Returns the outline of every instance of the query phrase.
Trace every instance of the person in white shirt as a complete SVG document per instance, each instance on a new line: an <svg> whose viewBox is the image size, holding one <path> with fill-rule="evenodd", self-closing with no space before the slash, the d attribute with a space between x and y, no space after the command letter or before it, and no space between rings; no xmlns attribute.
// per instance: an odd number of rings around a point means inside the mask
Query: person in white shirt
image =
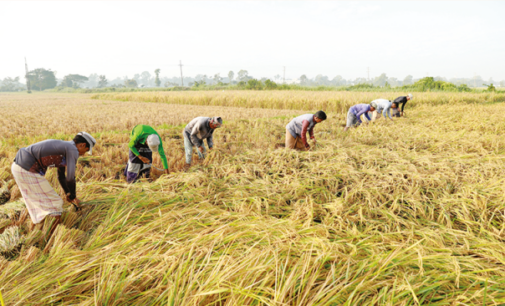
<svg viewBox="0 0 505 306"><path fill-rule="evenodd" d="M393 123L393 120L391 116L391 109L395 109L399 106L396 102L392 102L386 99L377 99L371 102L372 105L376 104L376 110L379 115L381 112L385 119L389 118ZM387 113L387 118L386 116Z"/></svg>

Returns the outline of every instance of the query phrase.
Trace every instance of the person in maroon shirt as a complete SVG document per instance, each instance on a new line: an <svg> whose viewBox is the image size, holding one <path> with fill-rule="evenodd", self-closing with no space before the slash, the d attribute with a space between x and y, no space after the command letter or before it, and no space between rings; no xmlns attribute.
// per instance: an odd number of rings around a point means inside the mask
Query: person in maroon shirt
<svg viewBox="0 0 505 306"><path fill-rule="evenodd" d="M305 151L310 150L310 146L307 141L307 132L308 132L315 145L316 141L313 130L315 125L327 119L327 117L324 111L319 111L314 114L307 114L299 116L293 119L286 127L286 143L285 147L291 149L295 149Z"/></svg>

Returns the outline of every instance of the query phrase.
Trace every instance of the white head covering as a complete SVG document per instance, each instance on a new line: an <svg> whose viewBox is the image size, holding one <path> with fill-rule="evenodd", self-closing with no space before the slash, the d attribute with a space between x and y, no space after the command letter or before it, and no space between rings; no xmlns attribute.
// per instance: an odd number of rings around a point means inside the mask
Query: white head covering
<svg viewBox="0 0 505 306"><path fill-rule="evenodd" d="M377 105L378 104L374 101L373 100L370 104L370 106L376 109L378 108Z"/></svg>
<svg viewBox="0 0 505 306"><path fill-rule="evenodd" d="M411 101L413 99L413 95L410 93L409 92L408 96Z"/></svg>
<svg viewBox="0 0 505 306"><path fill-rule="evenodd" d="M92 149L95 144L96 144L96 139L95 141L94 137L89 134L85 132L79 132L77 135L81 136L86 140L89 145L89 152L90 156L92 153Z"/></svg>
<svg viewBox="0 0 505 306"><path fill-rule="evenodd" d="M154 134L152 134L147 137L147 141L146 142L150 149L154 152L158 152L158 148L160 144L160 140L158 135Z"/></svg>
<svg viewBox="0 0 505 306"><path fill-rule="evenodd" d="M221 127L223 122L221 117L212 117L210 122L214 125L217 127L215 128L219 128Z"/></svg>

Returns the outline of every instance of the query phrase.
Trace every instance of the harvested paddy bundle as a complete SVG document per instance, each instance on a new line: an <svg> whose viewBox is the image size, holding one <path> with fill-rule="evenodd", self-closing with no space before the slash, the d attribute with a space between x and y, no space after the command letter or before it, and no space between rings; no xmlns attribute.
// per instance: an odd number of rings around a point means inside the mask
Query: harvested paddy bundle
<svg viewBox="0 0 505 306"><path fill-rule="evenodd" d="M15 218L20 215L20 213L24 210L26 206L22 200L19 201L11 202L9 202L0 206L0 219L4 219L8 218L11 219Z"/></svg>
<svg viewBox="0 0 505 306"><path fill-rule="evenodd" d="M0 181L0 205L1 205L7 202L11 197L11 193L9 189L9 187L5 181Z"/></svg>
<svg viewBox="0 0 505 306"><path fill-rule="evenodd" d="M9 257L15 253L20 247L21 242L22 242L18 226L11 226L4 230L0 235L0 255L5 257Z"/></svg>

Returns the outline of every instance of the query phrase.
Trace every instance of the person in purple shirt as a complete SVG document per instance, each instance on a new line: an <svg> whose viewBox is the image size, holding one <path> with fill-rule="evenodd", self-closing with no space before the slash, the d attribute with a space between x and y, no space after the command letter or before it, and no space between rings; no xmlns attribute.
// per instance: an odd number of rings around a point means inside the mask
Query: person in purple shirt
<svg viewBox="0 0 505 306"><path fill-rule="evenodd" d="M370 123L371 120L370 115L369 117L368 112L372 112L376 110L376 105L373 101L371 104L358 104L351 107L348 112L347 117L347 123L345 128L344 131L347 131L350 127L359 126L362 122L360 118L361 115L364 115Z"/></svg>

